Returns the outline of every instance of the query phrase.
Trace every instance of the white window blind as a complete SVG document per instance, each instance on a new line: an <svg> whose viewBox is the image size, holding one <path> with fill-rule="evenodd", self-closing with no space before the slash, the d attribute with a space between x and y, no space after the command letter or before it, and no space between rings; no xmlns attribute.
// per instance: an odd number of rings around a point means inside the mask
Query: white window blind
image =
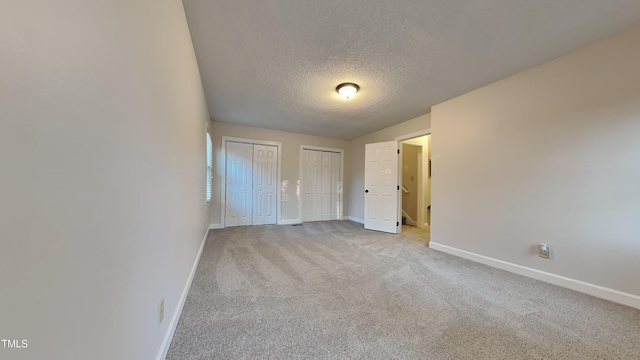
<svg viewBox="0 0 640 360"><path fill-rule="evenodd" d="M207 131L207 154L206 152L207 169L206 174L207 178L206 183L206 202L210 202L212 195L212 142L210 134Z"/></svg>

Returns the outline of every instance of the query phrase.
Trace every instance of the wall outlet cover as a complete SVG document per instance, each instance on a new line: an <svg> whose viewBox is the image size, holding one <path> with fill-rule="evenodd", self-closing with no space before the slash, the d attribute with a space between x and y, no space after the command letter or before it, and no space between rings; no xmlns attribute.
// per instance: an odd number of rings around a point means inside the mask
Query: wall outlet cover
<svg viewBox="0 0 640 360"><path fill-rule="evenodd" d="M549 259L550 259L550 249L548 245L544 243L540 243L538 251L538 256L542 258Z"/></svg>

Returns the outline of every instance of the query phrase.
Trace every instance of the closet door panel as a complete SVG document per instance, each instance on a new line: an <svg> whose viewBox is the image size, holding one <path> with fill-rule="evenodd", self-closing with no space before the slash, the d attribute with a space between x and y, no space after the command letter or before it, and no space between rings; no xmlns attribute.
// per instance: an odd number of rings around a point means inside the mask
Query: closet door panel
<svg viewBox="0 0 640 360"><path fill-rule="evenodd" d="M232 227L232 226L252 225L252 192L253 170L253 145L249 144L233 142L226 142L226 189L225 226Z"/></svg>
<svg viewBox="0 0 640 360"><path fill-rule="evenodd" d="M341 153L326 151L304 149L301 152L301 176L300 180L301 198L302 221L338 220L342 217L340 198L342 190L341 175L341 165L342 157Z"/></svg>
<svg viewBox="0 0 640 360"><path fill-rule="evenodd" d="M277 210L276 206L277 176L277 146L254 145L253 158L253 225L272 224L276 224L277 221L276 216Z"/></svg>
<svg viewBox="0 0 640 360"><path fill-rule="evenodd" d="M321 160L322 162L321 175L321 220L331 220L331 174L332 169L331 164L332 158L331 153L327 152L321 152L322 156Z"/></svg>
<svg viewBox="0 0 640 360"><path fill-rule="evenodd" d="M322 153L318 151L308 150L303 150L302 154L303 158L302 163L301 193L302 201L302 221L316 221L321 220L321 167Z"/></svg>
<svg viewBox="0 0 640 360"><path fill-rule="evenodd" d="M341 207L340 200L340 195L342 191L342 185L340 182L341 162L341 158L340 153L331 153L331 171L330 188L331 194L330 207L331 205L330 214L330 220L340 220L342 215L340 212Z"/></svg>

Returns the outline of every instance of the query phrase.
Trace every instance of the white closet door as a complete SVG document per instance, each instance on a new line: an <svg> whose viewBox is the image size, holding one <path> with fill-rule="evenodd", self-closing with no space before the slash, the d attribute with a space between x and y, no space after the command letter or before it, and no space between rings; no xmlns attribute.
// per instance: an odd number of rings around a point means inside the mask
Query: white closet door
<svg viewBox="0 0 640 360"><path fill-rule="evenodd" d="M321 168L322 152L309 150L303 150L302 175L301 183L302 203L302 221L316 221L321 220Z"/></svg>
<svg viewBox="0 0 640 360"><path fill-rule="evenodd" d="M331 153L331 171L330 188L331 194L330 207L331 205L330 214L330 220L339 220L341 216L340 211L341 206L340 201L340 196L342 184L340 182L341 161L341 157L339 153Z"/></svg>
<svg viewBox="0 0 640 360"><path fill-rule="evenodd" d="M321 220L331 220L331 192L332 162L331 164L332 158L331 153L327 152L322 152L322 158L321 181L321 193L322 191L321 200Z"/></svg>
<svg viewBox="0 0 640 360"><path fill-rule="evenodd" d="M277 167L277 146L254 145L253 154L253 225L272 224L276 224L276 207L277 175L276 171Z"/></svg>
<svg viewBox="0 0 640 360"><path fill-rule="evenodd" d="M253 152L253 145L244 143L226 142L226 199L225 226L230 227L235 226L252 225L252 184L253 178L252 174Z"/></svg>
<svg viewBox="0 0 640 360"><path fill-rule="evenodd" d="M340 195L342 190L341 177L341 165L342 157L341 153L327 151L302 149L301 154L302 159L300 185L301 195L302 221L337 220L342 216L341 211Z"/></svg>
<svg viewBox="0 0 640 360"><path fill-rule="evenodd" d="M308 150L302 150L300 156L302 157L301 162L300 189L301 213L301 221L309 221L311 204L312 200L311 193L311 172L310 165L312 154L312 152Z"/></svg>

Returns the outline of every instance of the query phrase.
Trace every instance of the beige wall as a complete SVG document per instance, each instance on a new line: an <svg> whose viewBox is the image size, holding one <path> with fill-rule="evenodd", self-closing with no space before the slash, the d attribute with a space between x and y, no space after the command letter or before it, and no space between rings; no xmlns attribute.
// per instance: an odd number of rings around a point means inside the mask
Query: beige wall
<svg viewBox="0 0 640 360"><path fill-rule="evenodd" d="M221 203L223 176L223 161L221 149L222 143L222 136L236 137L279 142L282 143L281 198L281 213L283 221L299 221L299 208L300 204L297 192L299 177L299 160L300 145L306 145L340 149L344 149L344 181L348 183L349 175L349 141L344 140L271 130L214 121L212 125L212 138L215 152L214 161L214 193L211 208L211 224L221 224ZM345 213L348 207L348 200L345 195L343 208Z"/></svg>
<svg viewBox="0 0 640 360"><path fill-rule="evenodd" d="M408 192L401 192L402 196L402 210L414 221L418 221L417 211L419 202L418 195L419 182L418 165L419 154L422 152L422 147L418 145L414 145L406 143L402 143L402 185Z"/></svg>
<svg viewBox="0 0 640 360"><path fill-rule="evenodd" d="M542 65L436 106L432 109L433 151L433 210L432 242L631 294L640 295L640 257L640 140L640 27L601 41ZM540 242L547 242L553 250L554 260L540 259L531 249Z"/></svg>
<svg viewBox="0 0 640 360"><path fill-rule="evenodd" d="M363 221L364 217L364 166L365 144L379 142L395 140L396 137L420 131L431 128L431 114L426 114L378 131L355 139L350 142L350 177L347 183L346 192L348 196L348 210L344 212L353 219L357 221Z"/></svg>
<svg viewBox="0 0 640 360"><path fill-rule="evenodd" d="M201 244L209 211L205 208L205 129L209 117L181 0L95 0L88 2L65 0L53 1L7 0L0 2L0 162L0 273L4 275L0 289L0 338L28 340L27 349L0 349L1 359L154 359L158 353ZM165 298L165 319L158 325L158 303Z"/></svg>

